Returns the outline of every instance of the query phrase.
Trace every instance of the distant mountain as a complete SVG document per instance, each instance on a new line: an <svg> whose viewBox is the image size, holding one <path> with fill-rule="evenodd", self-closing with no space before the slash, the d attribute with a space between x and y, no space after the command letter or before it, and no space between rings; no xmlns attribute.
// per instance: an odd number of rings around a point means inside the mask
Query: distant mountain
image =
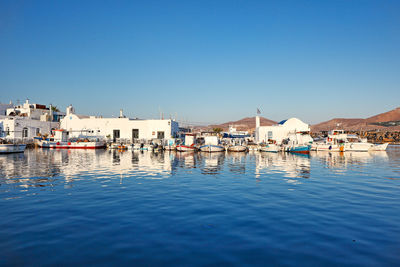
<svg viewBox="0 0 400 267"><path fill-rule="evenodd" d="M400 121L400 107L399 107L395 109L387 112L376 115L366 119L367 122L370 123L382 122L395 121Z"/></svg>
<svg viewBox="0 0 400 267"><path fill-rule="evenodd" d="M254 131L255 127L255 121L256 121L255 117L247 117L237 121L232 121L220 124L212 125L207 126L211 129L216 128L221 128L225 131L227 131L228 130L230 125L233 125L237 130L244 131ZM273 125L278 123L274 121L263 117L260 117L260 125L263 126L268 126Z"/></svg>
<svg viewBox="0 0 400 267"><path fill-rule="evenodd" d="M400 121L400 107L393 110L370 117L365 119L359 118L337 118L324 122L317 124L311 126L311 130L314 132L322 131L326 131L338 128L346 130L372 130L376 129L387 130L400 130L400 126L398 126L396 122ZM387 123L391 121L393 123ZM393 125L395 126L388 126Z"/></svg>

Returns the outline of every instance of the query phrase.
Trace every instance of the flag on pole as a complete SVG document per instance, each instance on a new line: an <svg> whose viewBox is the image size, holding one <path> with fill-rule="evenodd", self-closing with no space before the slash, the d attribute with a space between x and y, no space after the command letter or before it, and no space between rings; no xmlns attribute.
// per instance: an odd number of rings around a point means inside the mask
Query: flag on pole
<svg viewBox="0 0 400 267"><path fill-rule="evenodd" d="M257 108L257 113L258 115L262 113L261 112L259 108Z"/></svg>

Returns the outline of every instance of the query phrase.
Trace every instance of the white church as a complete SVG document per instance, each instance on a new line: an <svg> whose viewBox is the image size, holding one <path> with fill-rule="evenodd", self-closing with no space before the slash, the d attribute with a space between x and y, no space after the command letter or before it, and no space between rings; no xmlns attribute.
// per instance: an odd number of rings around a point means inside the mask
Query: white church
<svg viewBox="0 0 400 267"><path fill-rule="evenodd" d="M278 145L283 143L281 142L291 136L296 135L296 138L301 139L298 143L305 143L312 142L311 136L309 135L310 129L309 125L296 118L291 118L280 122L276 125L270 126L260 126L260 117L256 115L256 120L255 139L256 143L268 143L268 141L275 141Z"/></svg>

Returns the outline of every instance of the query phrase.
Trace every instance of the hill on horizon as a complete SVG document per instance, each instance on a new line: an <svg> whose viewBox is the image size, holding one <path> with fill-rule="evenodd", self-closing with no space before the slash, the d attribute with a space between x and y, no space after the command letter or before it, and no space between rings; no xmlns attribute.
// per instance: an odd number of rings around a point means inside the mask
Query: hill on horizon
<svg viewBox="0 0 400 267"><path fill-rule="evenodd" d="M254 131L256 122L255 121L255 117L247 117L242 119L235 121L226 122L221 124L215 124L207 126L207 128L221 128L225 131L227 131L228 130L230 125L233 125L237 130L244 131L250 131L248 132ZM268 126L277 124L277 122L269 119L268 118L260 117L260 125L263 126Z"/></svg>
<svg viewBox="0 0 400 267"><path fill-rule="evenodd" d="M314 132L324 131L328 131L333 129L338 128L346 130L373 130L378 129L392 131L396 131L400 130L400 125L396 126L385 126L381 123L388 122L395 122L400 121L400 107L394 109L365 119L361 118L336 118L317 124L311 126L311 130Z"/></svg>

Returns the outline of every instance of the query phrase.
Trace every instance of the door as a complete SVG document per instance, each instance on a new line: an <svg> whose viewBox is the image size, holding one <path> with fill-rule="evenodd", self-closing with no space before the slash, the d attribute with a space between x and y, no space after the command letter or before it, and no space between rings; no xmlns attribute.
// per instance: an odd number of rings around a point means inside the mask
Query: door
<svg viewBox="0 0 400 267"><path fill-rule="evenodd" d="M157 134L157 139L164 139L164 135L165 137L164 132L165 131L158 131Z"/></svg>
<svg viewBox="0 0 400 267"><path fill-rule="evenodd" d="M139 129L132 129L132 141L134 141L134 140L139 138Z"/></svg>
<svg viewBox="0 0 400 267"><path fill-rule="evenodd" d="M113 142L116 142L116 139L120 138L120 130L118 129L114 130L113 131Z"/></svg>

